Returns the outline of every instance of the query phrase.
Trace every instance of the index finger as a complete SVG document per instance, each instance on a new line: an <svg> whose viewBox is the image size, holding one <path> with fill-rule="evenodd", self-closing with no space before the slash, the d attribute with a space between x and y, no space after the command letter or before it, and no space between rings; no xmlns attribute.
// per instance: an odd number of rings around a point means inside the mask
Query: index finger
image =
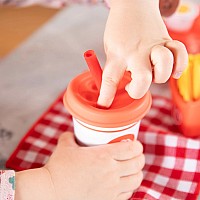
<svg viewBox="0 0 200 200"><path fill-rule="evenodd" d="M113 61L112 62L107 60L107 62L103 71L101 84L100 93L97 104L103 107L110 107L111 103L112 104L115 94L117 90L118 85L123 76L125 71L125 67L119 62L115 60Z"/></svg>

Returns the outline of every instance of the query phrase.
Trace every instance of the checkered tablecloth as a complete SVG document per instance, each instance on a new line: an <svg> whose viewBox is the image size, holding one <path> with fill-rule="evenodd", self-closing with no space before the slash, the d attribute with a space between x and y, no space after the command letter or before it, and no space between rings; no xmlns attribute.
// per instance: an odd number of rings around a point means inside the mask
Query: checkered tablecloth
<svg viewBox="0 0 200 200"><path fill-rule="evenodd" d="M162 200L173 200L177 199L182 200L196 200L200 189L200 138L193 139L187 138L180 134L171 117L171 110L172 106L170 100L162 97L153 97L153 104L151 110L142 121L138 139L143 143L146 160L146 164L144 168L144 179L141 185L133 195L131 200L138 199L142 199L153 200L157 199ZM59 135L68 130L73 131L73 125L71 116L65 109L62 102L62 94L47 111L32 127L22 140L7 162L7 167L17 170L21 170L39 167L44 165L55 148Z"/></svg>

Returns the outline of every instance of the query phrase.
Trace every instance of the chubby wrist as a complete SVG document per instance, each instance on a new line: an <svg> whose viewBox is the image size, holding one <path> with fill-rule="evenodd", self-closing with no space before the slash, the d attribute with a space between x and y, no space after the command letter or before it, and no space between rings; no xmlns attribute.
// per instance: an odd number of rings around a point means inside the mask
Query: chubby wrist
<svg viewBox="0 0 200 200"><path fill-rule="evenodd" d="M55 194L54 189L50 180L50 178L48 174L44 168L36 168L38 169L24 170L26 171L17 172L16 175L16 183L15 200L42 200L46 199L51 200L55 200L56 198Z"/></svg>

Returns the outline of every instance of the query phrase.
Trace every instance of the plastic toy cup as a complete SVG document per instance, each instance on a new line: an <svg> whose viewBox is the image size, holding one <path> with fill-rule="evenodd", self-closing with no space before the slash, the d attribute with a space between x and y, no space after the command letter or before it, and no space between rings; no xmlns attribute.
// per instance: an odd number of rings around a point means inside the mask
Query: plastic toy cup
<svg viewBox="0 0 200 200"><path fill-rule="evenodd" d="M95 83L95 80L89 71L87 71L79 75L72 80L69 84L67 90L64 95L63 102L68 111L72 114L73 118L74 126L74 130L77 141L82 145L89 146L105 144L117 142L123 140L133 140L137 137L141 120L149 110L151 105L152 100L150 92L147 92L145 96L139 100L135 100L129 97L128 93L124 89L126 84L131 81L129 73L125 73L124 77L120 83L114 100L110 108L107 109L103 108L99 108L97 105L97 100L99 95L99 91Z"/></svg>
<svg viewBox="0 0 200 200"><path fill-rule="evenodd" d="M196 18L198 17L199 13L199 7L197 3L192 2L188 0L182 0L180 5L176 12L172 15L169 17L165 18L165 22L169 30L177 31L178 32L182 32L189 31L192 27Z"/></svg>
<svg viewBox="0 0 200 200"><path fill-rule="evenodd" d="M172 116L176 125L178 125L183 134L188 137L195 137L200 136L200 98L199 100L186 102L183 99L178 90L177 83L177 82L175 79L171 78L170 81L170 86L172 94L173 107L172 112Z"/></svg>

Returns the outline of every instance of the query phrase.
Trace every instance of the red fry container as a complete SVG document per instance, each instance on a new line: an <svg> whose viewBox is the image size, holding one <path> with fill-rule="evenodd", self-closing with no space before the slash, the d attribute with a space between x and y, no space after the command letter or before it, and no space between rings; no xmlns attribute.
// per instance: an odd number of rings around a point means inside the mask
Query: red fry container
<svg viewBox="0 0 200 200"><path fill-rule="evenodd" d="M184 101L178 90L177 84L177 80L171 78L169 84L170 82L170 86L172 95L173 106L172 111L172 116L176 124L177 125L178 125L181 131L185 136L190 137L196 137L200 136L200 99L195 101L190 101L188 102Z"/></svg>

